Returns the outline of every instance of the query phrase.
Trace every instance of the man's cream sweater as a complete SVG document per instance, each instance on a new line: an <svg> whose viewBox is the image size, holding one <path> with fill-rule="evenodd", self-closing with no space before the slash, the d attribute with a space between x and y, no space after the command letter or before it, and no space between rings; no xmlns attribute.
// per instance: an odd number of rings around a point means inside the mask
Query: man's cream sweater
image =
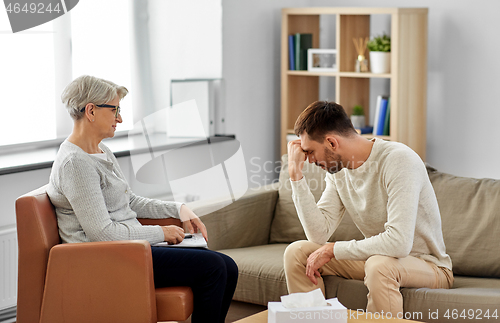
<svg viewBox="0 0 500 323"><path fill-rule="evenodd" d="M326 188L317 204L304 178L298 181L292 181L293 200L308 240L324 245L336 229L347 212L366 239L356 241L337 241L334 246L334 256L340 260L366 260L373 255L384 255L399 258L405 257L409 255L420 258L451 270L452 266L451 259L446 253L442 232L440 214L436 197L426 171L426 167L418 155L404 144L375 139L371 152L365 163L355 169L343 168L339 173L326 175Z"/></svg>

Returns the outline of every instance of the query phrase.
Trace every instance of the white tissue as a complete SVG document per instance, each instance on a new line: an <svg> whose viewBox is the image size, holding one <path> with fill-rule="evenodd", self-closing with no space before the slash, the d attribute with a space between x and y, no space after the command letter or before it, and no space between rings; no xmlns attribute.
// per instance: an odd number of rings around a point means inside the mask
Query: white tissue
<svg viewBox="0 0 500 323"><path fill-rule="evenodd" d="M326 306L328 305L320 288L306 293L294 293L285 296L281 296L281 300L282 304L285 308L296 308L313 307Z"/></svg>

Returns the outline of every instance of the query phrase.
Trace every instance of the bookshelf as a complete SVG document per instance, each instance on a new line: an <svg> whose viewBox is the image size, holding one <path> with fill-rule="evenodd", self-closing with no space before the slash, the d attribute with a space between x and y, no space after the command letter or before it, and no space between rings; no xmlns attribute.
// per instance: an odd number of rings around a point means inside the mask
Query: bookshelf
<svg viewBox="0 0 500 323"><path fill-rule="evenodd" d="M319 97L319 77L335 77L335 100L345 108L350 116L354 105L363 105L366 117L375 106L370 106L370 78L382 78L390 81L390 93L377 93L391 95L390 136L375 136L383 139L401 142L412 148L425 160L426 142L427 62L427 40L428 8L327 8L315 7L313 8L282 8L281 59L281 154L287 153L287 135L292 134L295 121L301 112L311 103L319 99L325 99ZM321 32L335 33L336 41L338 72L289 71L288 35L298 33L313 33L313 48L319 48L320 22L320 15L336 15L336 30L326 30ZM354 72L357 55L352 39L373 36L370 30L370 17L377 14L389 15L391 22L391 72L387 74L359 73ZM372 139L372 134L362 135ZM369 61L368 51L366 55Z"/></svg>

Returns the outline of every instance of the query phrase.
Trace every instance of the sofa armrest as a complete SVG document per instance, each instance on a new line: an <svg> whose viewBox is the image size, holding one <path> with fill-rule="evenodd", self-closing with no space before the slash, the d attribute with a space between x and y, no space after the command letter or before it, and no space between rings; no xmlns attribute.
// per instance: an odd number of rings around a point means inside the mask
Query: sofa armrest
<svg viewBox="0 0 500 323"><path fill-rule="evenodd" d="M53 247L50 251L45 284L44 297L41 313L41 322L157 322L156 303L150 243L143 240L133 240L131 241L95 242L87 243L61 244Z"/></svg>
<svg viewBox="0 0 500 323"><path fill-rule="evenodd" d="M270 229L278 196L278 188L277 184L272 184L256 189L249 189L245 195L239 199L233 202L229 201L223 202L219 201L211 204L207 203L192 202L187 204L201 219L207 228L208 234L208 245L210 249L215 250L238 248L268 244L269 242ZM226 206L221 208L221 204Z"/></svg>

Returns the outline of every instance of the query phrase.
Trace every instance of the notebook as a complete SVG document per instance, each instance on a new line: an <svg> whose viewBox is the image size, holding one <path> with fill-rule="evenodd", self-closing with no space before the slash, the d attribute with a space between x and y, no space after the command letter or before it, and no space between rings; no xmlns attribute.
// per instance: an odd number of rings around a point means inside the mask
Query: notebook
<svg viewBox="0 0 500 323"><path fill-rule="evenodd" d="M207 243L204 238L202 234L203 233L196 233L192 234L186 233L183 241L177 244L170 244L167 242L161 242L153 245L153 246L166 247L175 247L196 248L208 248Z"/></svg>

